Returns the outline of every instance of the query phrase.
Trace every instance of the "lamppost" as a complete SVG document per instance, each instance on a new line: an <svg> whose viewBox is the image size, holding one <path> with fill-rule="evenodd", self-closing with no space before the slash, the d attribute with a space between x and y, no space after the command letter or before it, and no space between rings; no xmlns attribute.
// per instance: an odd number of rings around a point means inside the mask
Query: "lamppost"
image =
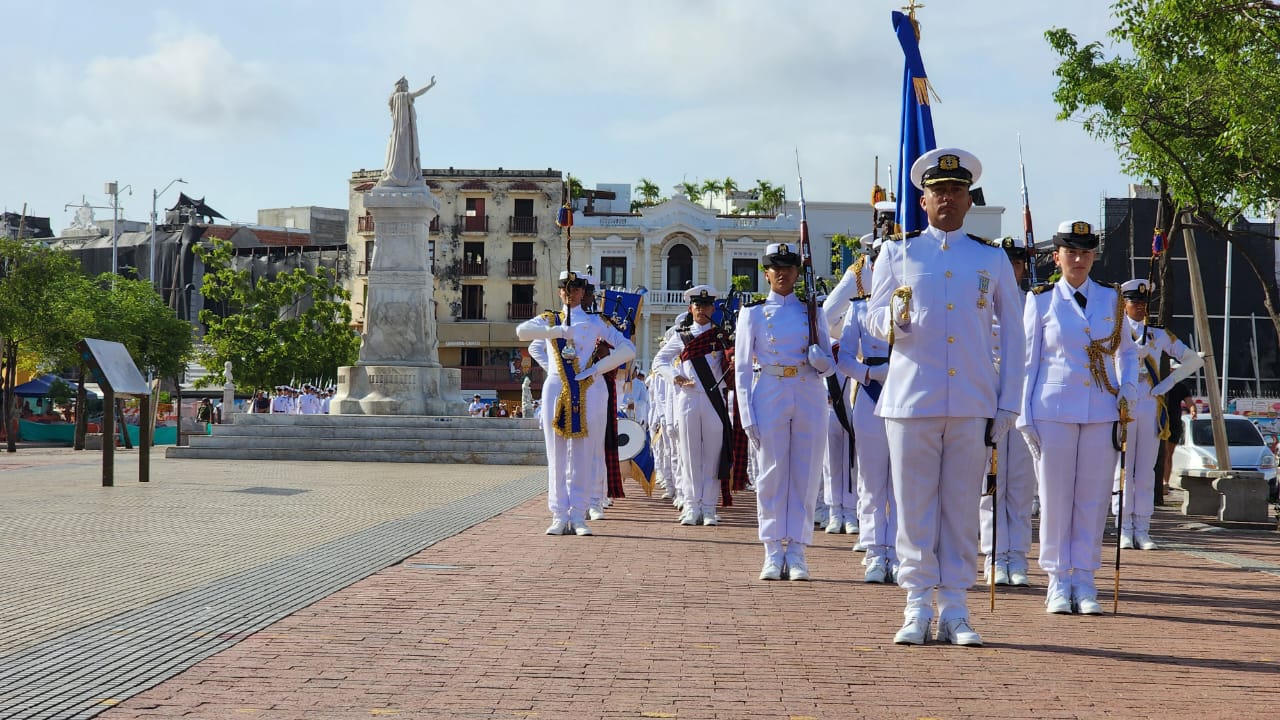
<svg viewBox="0 0 1280 720"><path fill-rule="evenodd" d="M163 189L157 191L153 189L153 202L151 212L150 245L149 274L149 279L154 288L156 288L156 235L158 219L157 210L157 205L158 197L163 194L175 183L187 183L181 178L176 178L168 183Z"/></svg>
<svg viewBox="0 0 1280 720"><path fill-rule="evenodd" d="M111 270L113 275L118 275L118 248L119 230L118 228L119 220L118 196L122 191L128 190L131 196L131 185L127 185L123 188L119 188L117 181L105 183L104 189L105 193L111 196L112 200L113 217L112 234L112 265Z"/></svg>

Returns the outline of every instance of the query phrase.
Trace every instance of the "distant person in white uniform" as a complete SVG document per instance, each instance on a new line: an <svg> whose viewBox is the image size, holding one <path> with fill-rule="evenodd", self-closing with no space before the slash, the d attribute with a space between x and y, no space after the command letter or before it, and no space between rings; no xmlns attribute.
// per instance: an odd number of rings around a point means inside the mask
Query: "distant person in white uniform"
<svg viewBox="0 0 1280 720"><path fill-rule="evenodd" d="M969 188L980 178L981 166L976 157L958 148L942 148L924 154L911 166L910 180L924 192L920 202L928 218L927 228L885 241L874 269L867 321L871 332L892 344L892 359L876 411L885 421L898 522L896 546L899 561L898 584L907 591L904 625L893 638L898 644L921 644L926 641L937 603L938 641L968 646L981 646L982 638L970 625L966 591L976 581L981 478L989 453L984 440L1004 434L1016 418L1019 402L1023 341L1018 287L1006 254L988 241L965 231L964 220L973 203ZM998 376L991 369L991 326L1000 321L1000 344L1006 354Z"/></svg>
<svg viewBox="0 0 1280 720"><path fill-rule="evenodd" d="M1203 359L1168 330L1147 324L1150 285L1146 279L1132 279L1121 285L1128 328L1137 347L1139 364L1138 401L1129 409L1133 420L1128 431L1123 511L1119 506L1119 466L1113 483L1112 513L1121 518L1121 549L1155 550L1159 547L1150 535L1150 521L1154 509L1155 489L1154 467L1159 449L1170 436L1172 414L1165 404L1165 395L1175 384L1197 372L1203 366ZM1162 355L1168 355L1181 364L1162 379L1160 369Z"/></svg>
<svg viewBox="0 0 1280 720"><path fill-rule="evenodd" d="M805 547L812 543L815 509L826 430L826 388L823 378L835 371L825 317L820 307L816 307L817 343L810 344L808 308L793 294L802 257L790 243L768 244L762 262L771 291L762 302L744 306L739 314L735 335L735 383L743 427L758 458L758 474L755 478L759 536L765 548L765 561L759 577L763 580L780 580L785 569L789 580L809 580Z"/></svg>
<svg viewBox="0 0 1280 720"><path fill-rule="evenodd" d="M1036 462L1040 501L1040 566L1049 576L1045 607L1049 613L1101 615L1094 575L1101 566L1102 540L1118 454L1115 438L1119 401L1124 400L1131 409L1139 400L1137 351L1125 319L1121 296L1113 286L1096 283L1089 278L1099 240L1087 221L1064 222L1054 236L1054 258L1063 275L1056 283L1036 288L1027 300L1024 317L1027 348L1023 405L1018 425Z"/></svg>

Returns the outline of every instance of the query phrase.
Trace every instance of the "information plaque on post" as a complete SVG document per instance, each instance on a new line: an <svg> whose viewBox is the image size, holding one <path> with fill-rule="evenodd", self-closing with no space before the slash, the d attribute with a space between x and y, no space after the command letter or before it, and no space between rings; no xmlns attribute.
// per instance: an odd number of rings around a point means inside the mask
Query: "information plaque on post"
<svg viewBox="0 0 1280 720"><path fill-rule="evenodd" d="M115 445L115 425L114 406L116 397L136 397L145 399L139 405L139 482L149 482L149 463L152 440L149 396L151 390L124 345L117 342L87 338L77 343L76 347L81 359L88 367L95 382L99 384L104 394L104 408L102 430L103 473L102 482L104 487L114 486L113 454Z"/></svg>

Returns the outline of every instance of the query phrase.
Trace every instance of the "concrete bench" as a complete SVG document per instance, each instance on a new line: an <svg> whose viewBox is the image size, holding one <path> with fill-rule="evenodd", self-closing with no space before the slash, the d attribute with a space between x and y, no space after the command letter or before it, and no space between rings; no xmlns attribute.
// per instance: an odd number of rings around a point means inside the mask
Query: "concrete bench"
<svg viewBox="0 0 1280 720"><path fill-rule="evenodd" d="M1260 472L1238 471L1187 470L1180 474L1179 483L1184 492L1182 511L1183 515L1214 515L1221 521L1254 522L1266 522L1268 518L1268 485Z"/></svg>

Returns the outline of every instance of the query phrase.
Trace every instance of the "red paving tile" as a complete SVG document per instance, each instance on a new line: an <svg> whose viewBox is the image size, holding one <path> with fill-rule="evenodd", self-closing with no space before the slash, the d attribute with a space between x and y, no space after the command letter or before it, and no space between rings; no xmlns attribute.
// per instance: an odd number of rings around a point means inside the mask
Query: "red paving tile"
<svg viewBox="0 0 1280 720"><path fill-rule="evenodd" d="M983 587L969 595L973 622L988 644L981 648L895 646L904 595L896 586L864 585L849 536L817 533L810 555L812 583L756 581L763 555L755 535L753 497L743 494L716 528L680 527L666 502L640 497L620 500L589 537L545 537L545 499L531 501L315 603L214 657L100 715L109 720L132 718L640 718L1138 718L1274 718L1280 673L1280 576L1171 550L1125 553L1119 615L1111 615L1111 569L1099 573L1106 615L1094 618L1048 615L1043 610L1044 575L1033 570L1034 588L1001 589L993 613ZM1158 539L1280 566L1277 534L1209 533L1183 527L1185 518L1161 511L1156 520Z"/></svg>

